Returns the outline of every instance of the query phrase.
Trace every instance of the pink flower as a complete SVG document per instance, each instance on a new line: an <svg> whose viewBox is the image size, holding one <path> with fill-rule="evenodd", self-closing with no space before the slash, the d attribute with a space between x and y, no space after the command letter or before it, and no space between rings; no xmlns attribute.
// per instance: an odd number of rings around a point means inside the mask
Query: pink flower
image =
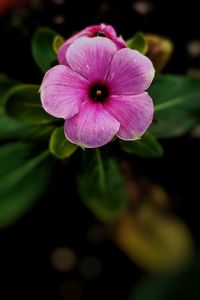
<svg viewBox="0 0 200 300"><path fill-rule="evenodd" d="M94 148L102 146L108 143L115 136L125 140L132 140L140 138L151 124L154 110L152 101L147 92L143 92L150 86L154 76L154 69L150 60L138 52L127 48L118 50L115 44L109 39L100 37L96 37L92 39L83 37L76 40L69 48L66 55L67 62L69 66L58 65L48 71L43 80L41 88L41 99L43 107L48 113L55 117L65 119L64 131L67 139L73 143L89 148Z"/></svg>
<svg viewBox="0 0 200 300"><path fill-rule="evenodd" d="M67 64L66 57L66 53L69 46L76 40L81 37L87 37L91 38L99 36L104 37L106 37L112 40L115 44L118 49L124 48L128 46L127 45L124 40L120 37L117 36L116 32L112 26L103 24L99 24L101 25L96 25L88 27L76 34L66 41L61 47L58 52L58 60L60 64L68 65Z"/></svg>

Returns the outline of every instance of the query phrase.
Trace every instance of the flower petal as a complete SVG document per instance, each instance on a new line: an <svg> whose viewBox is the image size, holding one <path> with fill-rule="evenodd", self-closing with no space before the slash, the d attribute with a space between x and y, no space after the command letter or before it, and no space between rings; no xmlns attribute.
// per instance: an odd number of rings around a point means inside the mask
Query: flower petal
<svg viewBox="0 0 200 300"><path fill-rule="evenodd" d="M152 122L154 110L153 104L151 99L147 92L138 95L126 96L111 96L108 100L104 105L104 108L113 116L120 122L120 126L119 130L117 134L118 137L124 140L132 140L140 138L145 132Z"/></svg>
<svg viewBox="0 0 200 300"><path fill-rule="evenodd" d="M88 31L84 30L81 31L70 38L62 45L58 51L58 55L57 53L59 63L63 65L67 65L68 67L68 64L66 58L66 54L69 47L73 42L79 38L89 34Z"/></svg>
<svg viewBox="0 0 200 300"><path fill-rule="evenodd" d="M64 65L68 65L66 58L66 54L67 50L73 41L73 38L72 38L68 40L59 48L57 56L58 58L59 64Z"/></svg>
<svg viewBox="0 0 200 300"><path fill-rule="evenodd" d="M111 63L110 68L109 74L107 80L108 84L110 84L111 94L117 95L124 94L128 95L141 93L147 89L150 85L153 79L155 72L151 61L145 56L141 54L137 51L126 48L120 50L115 54Z"/></svg>
<svg viewBox="0 0 200 300"><path fill-rule="evenodd" d="M80 74L92 82L97 81L104 81L107 75L110 64L113 56L117 49L114 43L108 39L104 37L100 37L88 38L84 37L77 40L68 48L66 57L69 65L72 69Z"/></svg>
<svg viewBox="0 0 200 300"><path fill-rule="evenodd" d="M67 40L60 48L58 52L58 59L59 63L64 65L68 65L66 58L66 53L70 45L76 40L81 37L87 37L94 38L99 31L103 33L104 33L105 37L112 40L115 44L118 49L120 49L126 47L127 47L127 45L123 39L121 38L123 37L118 37L115 30L112 26L108 25L101 23L103 24L97 25L95 25L87 27L83 30L77 33Z"/></svg>
<svg viewBox="0 0 200 300"><path fill-rule="evenodd" d="M87 148L96 148L102 146L106 144L115 136L119 129L120 125L118 121L103 108L102 104L98 103L94 103L90 101L86 101L82 106L78 114L73 117L65 122L65 134L67 139L73 143L74 143Z"/></svg>
<svg viewBox="0 0 200 300"><path fill-rule="evenodd" d="M112 26L103 24L101 24L101 30L104 32L105 36L113 41L117 47L119 49L123 48L128 47L126 43L123 39L122 37L118 37L115 30Z"/></svg>
<svg viewBox="0 0 200 300"><path fill-rule="evenodd" d="M101 23L99 27L99 31L100 30L105 33L106 37L108 37L107 35L118 37L117 36L115 29L114 30L113 26L102 23Z"/></svg>
<svg viewBox="0 0 200 300"><path fill-rule="evenodd" d="M54 117L62 118L66 119L70 118L79 112L81 101L85 99L87 89L89 82L78 74L72 71L69 67L62 65L58 65L48 71L45 76L42 83L41 90L41 99L44 110Z"/></svg>
<svg viewBox="0 0 200 300"><path fill-rule="evenodd" d="M121 36L117 37L113 37L115 36L109 38L114 42L118 49L125 48L127 48L128 47L126 43L122 37Z"/></svg>

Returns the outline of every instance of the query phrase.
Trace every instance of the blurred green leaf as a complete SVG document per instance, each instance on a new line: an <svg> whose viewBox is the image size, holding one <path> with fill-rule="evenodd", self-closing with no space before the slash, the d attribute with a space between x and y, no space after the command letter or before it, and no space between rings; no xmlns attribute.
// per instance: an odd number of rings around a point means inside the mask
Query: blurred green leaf
<svg viewBox="0 0 200 300"><path fill-rule="evenodd" d="M78 147L78 146L69 142L66 138L64 134L64 130L63 125L62 127L56 128L52 134L50 140L49 149L52 154L56 157L60 159L64 159L68 157L74 153Z"/></svg>
<svg viewBox="0 0 200 300"><path fill-rule="evenodd" d="M19 139L23 138L29 135L29 128L23 124L16 120L6 115L0 115L0 141L7 141L18 138Z"/></svg>
<svg viewBox="0 0 200 300"><path fill-rule="evenodd" d="M121 176L117 166L114 160L105 155L102 155L99 149L94 150L85 150L83 162L80 173L78 177L78 190L81 198L85 204L95 215L99 219L104 222L111 222L118 218L127 206L127 197Z"/></svg>
<svg viewBox="0 0 200 300"><path fill-rule="evenodd" d="M22 85L10 79L5 78L0 80L0 141L9 141L15 139L36 140L44 140L50 137L51 133L55 128L55 126L51 124L44 126L40 125L36 126L28 126L20 121L15 119L7 114L6 107L6 102L12 93L21 89ZM33 88L33 89L35 93L35 88ZM29 91L32 92L32 89ZM21 98L19 93L18 97L19 96ZM26 96L30 97L29 95ZM37 89L38 90L38 86Z"/></svg>
<svg viewBox="0 0 200 300"><path fill-rule="evenodd" d="M129 296L128 300L185 300L191 299L189 300L199 300L200 298L199 280L200 276L200 262L198 257L191 265L181 272L172 273L164 275L156 276L147 276L140 280L138 285L134 289Z"/></svg>
<svg viewBox="0 0 200 300"><path fill-rule="evenodd" d="M4 79L0 79L0 117L1 115L2 114L5 100L5 97L7 93L10 89L11 88L16 85L17 85L17 82L8 78L2 78Z"/></svg>
<svg viewBox="0 0 200 300"><path fill-rule="evenodd" d="M174 279L175 279L175 275L169 275L161 276L162 275L158 276L147 277L140 281L139 283L129 297L128 300L167 300L167 299L171 300L173 298L169 298L169 297L171 293L171 285Z"/></svg>
<svg viewBox="0 0 200 300"><path fill-rule="evenodd" d="M57 35L54 37L53 44L53 49L56 54L58 53L58 51L62 45L63 45L65 41L63 37L59 35Z"/></svg>
<svg viewBox="0 0 200 300"><path fill-rule="evenodd" d="M44 126L42 125L35 126L31 126L30 125L28 134L24 137L23 141L39 141L49 141L50 137L52 133L55 129L56 128L55 126L51 124L48 124Z"/></svg>
<svg viewBox="0 0 200 300"><path fill-rule="evenodd" d="M37 152L32 145L21 143L10 143L0 147L0 176L1 180L0 185L0 229L11 224L24 214L24 213L30 209L33 204L44 192L50 179L52 166L52 161L50 160L48 151L40 153Z"/></svg>
<svg viewBox="0 0 200 300"><path fill-rule="evenodd" d="M188 131L199 122L200 118L200 80L196 78L191 78L186 76L164 75L160 75L156 77L149 90L149 92L154 102L155 106L155 115L156 123L151 125L150 132L152 133L157 137L162 138L166 138L179 136L184 134Z"/></svg>
<svg viewBox="0 0 200 300"><path fill-rule="evenodd" d="M145 133L141 138L141 139L133 141L124 141L120 140L120 145L122 149L123 150L128 153L137 155L141 157L150 158L159 157L163 155L163 148L153 135L149 133Z"/></svg>
<svg viewBox="0 0 200 300"><path fill-rule="evenodd" d="M42 27L37 30L34 35L32 41L32 54L34 59L36 63L43 73L44 73L50 68L51 68L57 59L57 57L53 47L54 38L58 35L57 34L56 32L48 28Z"/></svg>
<svg viewBox="0 0 200 300"><path fill-rule="evenodd" d="M42 125L54 122L56 119L46 113L42 107L39 92L39 86L35 85L18 85L10 90L10 91L7 95L6 112L12 117L26 124L31 125Z"/></svg>
<svg viewBox="0 0 200 300"><path fill-rule="evenodd" d="M127 42L128 47L134 50L136 50L143 54L145 54L147 51L148 47L147 42L143 33L141 32L136 33L132 38L130 38Z"/></svg>
<svg viewBox="0 0 200 300"><path fill-rule="evenodd" d="M28 128L16 120L6 115L5 109L5 105L7 94L9 93L10 89L16 86L17 84L16 82L7 78L2 78L4 79L0 79L0 140L3 141L9 140L15 138L20 138L25 136L28 132Z"/></svg>

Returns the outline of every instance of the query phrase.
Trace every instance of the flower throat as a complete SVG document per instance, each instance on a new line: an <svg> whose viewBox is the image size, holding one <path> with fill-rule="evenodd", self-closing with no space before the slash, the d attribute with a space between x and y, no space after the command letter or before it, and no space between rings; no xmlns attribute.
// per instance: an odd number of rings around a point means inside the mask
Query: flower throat
<svg viewBox="0 0 200 300"><path fill-rule="evenodd" d="M109 91L107 86L102 84L96 84L92 86L90 90L90 96L93 101L98 102L104 102L107 98L109 95Z"/></svg>

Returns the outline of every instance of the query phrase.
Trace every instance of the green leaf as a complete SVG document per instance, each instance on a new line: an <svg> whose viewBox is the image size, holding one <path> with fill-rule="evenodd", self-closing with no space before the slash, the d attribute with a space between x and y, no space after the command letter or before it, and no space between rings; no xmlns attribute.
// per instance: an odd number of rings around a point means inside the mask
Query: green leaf
<svg viewBox="0 0 200 300"><path fill-rule="evenodd" d="M155 117L156 123L151 125L150 132L152 133L157 137L162 138L166 138L179 136L184 134L188 131L199 122L200 118L200 79L195 78L191 78L187 76L163 75L158 75L155 79L149 90L149 92L154 102L155 106Z"/></svg>
<svg viewBox="0 0 200 300"><path fill-rule="evenodd" d="M37 30L34 35L32 41L32 54L34 59L36 63L43 73L45 73L48 69L52 67L57 59L57 57L53 47L54 38L57 36L57 33L51 29L42 27Z"/></svg>
<svg viewBox="0 0 200 300"><path fill-rule="evenodd" d="M149 299L156 300L186 300L190 299L192 300L196 300L200 299L199 279L200 275L200 261L198 256L188 267L181 271L174 273L157 276L153 275L149 276L146 276L140 280L138 285L134 286L134 288L129 297L128 300L151 300Z"/></svg>
<svg viewBox="0 0 200 300"><path fill-rule="evenodd" d="M39 86L33 85L20 85L11 89L7 96L6 108L8 115L26 124L31 125L41 125L48 124L56 121L56 119L47 114L42 107L39 92Z"/></svg>
<svg viewBox="0 0 200 300"><path fill-rule="evenodd" d="M52 166L52 161L48 159L49 154L48 151L40 153L37 152L32 145L20 143L10 143L0 147L0 166L1 164L0 173L1 180L0 187L0 228L3 228L11 224L15 221L31 208L34 203L45 191L50 178Z"/></svg>
<svg viewBox="0 0 200 300"><path fill-rule="evenodd" d="M94 150L86 150L84 153L84 157L83 162L80 173L78 177L78 189L80 197L85 204L95 215L99 219L104 222L111 222L118 218L121 214L127 207L127 195L126 195L122 179L115 161L107 156L102 156L99 149Z"/></svg>
<svg viewBox="0 0 200 300"><path fill-rule="evenodd" d="M5 78L1 79L0 80L0 117L2 113L3 115L4 109L3 109L5 101L5 97L7 93L10 89L11 88L16 85L17 85L16 81L10 80L12 79Z"/></svg>
<svg viewBox="0 0 200 300"><path fill-rule="evenodd" d="M62 45L63 45L65 41L63 37L59 35L57 35L54 37L53 44L53 49L56 54L58 53L58 51Z"/></svg>
<svg viewBox="0 0 200 300"><path fill-rule="evenodd" d="M78 146L69 142L66 138L64 134L64 130L63 125L62 127L55 129L51 136L50 140L49 149L52 154L56 157L60 159L64 159L68 157L74 153L78 147Z"/></svg>
<svg viewBox="0 0 200 300"><path fill-rule="evenodd" d="M151 299L156 300L172 300L169 297L171 293L171 286L173 283L175 279L175 275L160 275L162 276L158 276L146 277L142 279L133 291L129 297L128 300L147 300Z"/></svg>
<svg viewBox="0 0 200 300"><path fill-rule="evenodd" d="M136 50L143 54L145 54L147 51L148 47L147 42L143 33L141 32L136 33L132 38L130 38L127 42L128 47L134 50Z"/></svg>
<svg viewBox="0 0 200 300"><path fill-rule="evenodd" d="M49 141L49 139L52 133L55 129L57 127L53 126L55 125L49 124L44 126L45 125L31 126L29 127L29 131L27 135L25 136L23 140L26 141L30 141L28 142L35 141Z"/></svg>
<svg viewBox="0 0 200 300"><path fill-rule="evenodd" d="M6 115L0 115L0 141L7 141L18 138L19 139L23 138L29 135L29 128L23 124L16 120Z"/></svg>
<svg viewBox="0 0 200 300"><path fill-rule="evenodd" d="M55 126L51 124L45 126L41 125L35 126L28 126L20 121L15 119L7 114L7 112L5 108L7 99L12 95L13 91L17 90L23 85L20 85L14 81L6 78L0 80L0 141L9 141L15 139L38 140L44 140L50 137L51 133L55 128ZM38 91L38 86L37 89Z"/></svg>
<svg viewBox="0 0 200 300"><path fill-rule="evenodd" d="M142 157L149 158L159 157L163 155L163 148L153 135L149 133L147 133L143 135L141 139L133 141L124 141L120 140L120 145L123 150L128 153L137 155Z"/></svg>
<svg viewBox="0 0 200 300"><path fill-rule="evenodd" d="M4 141L9 140L15 138L21 138L27 135L28 133L28 128L16 120L8 116L5 111L5 105L7 94L9 93L10 89L17 85L18 84L14 81L7 78L3 78L1 79L0 80L0 141Z"/></svg>

